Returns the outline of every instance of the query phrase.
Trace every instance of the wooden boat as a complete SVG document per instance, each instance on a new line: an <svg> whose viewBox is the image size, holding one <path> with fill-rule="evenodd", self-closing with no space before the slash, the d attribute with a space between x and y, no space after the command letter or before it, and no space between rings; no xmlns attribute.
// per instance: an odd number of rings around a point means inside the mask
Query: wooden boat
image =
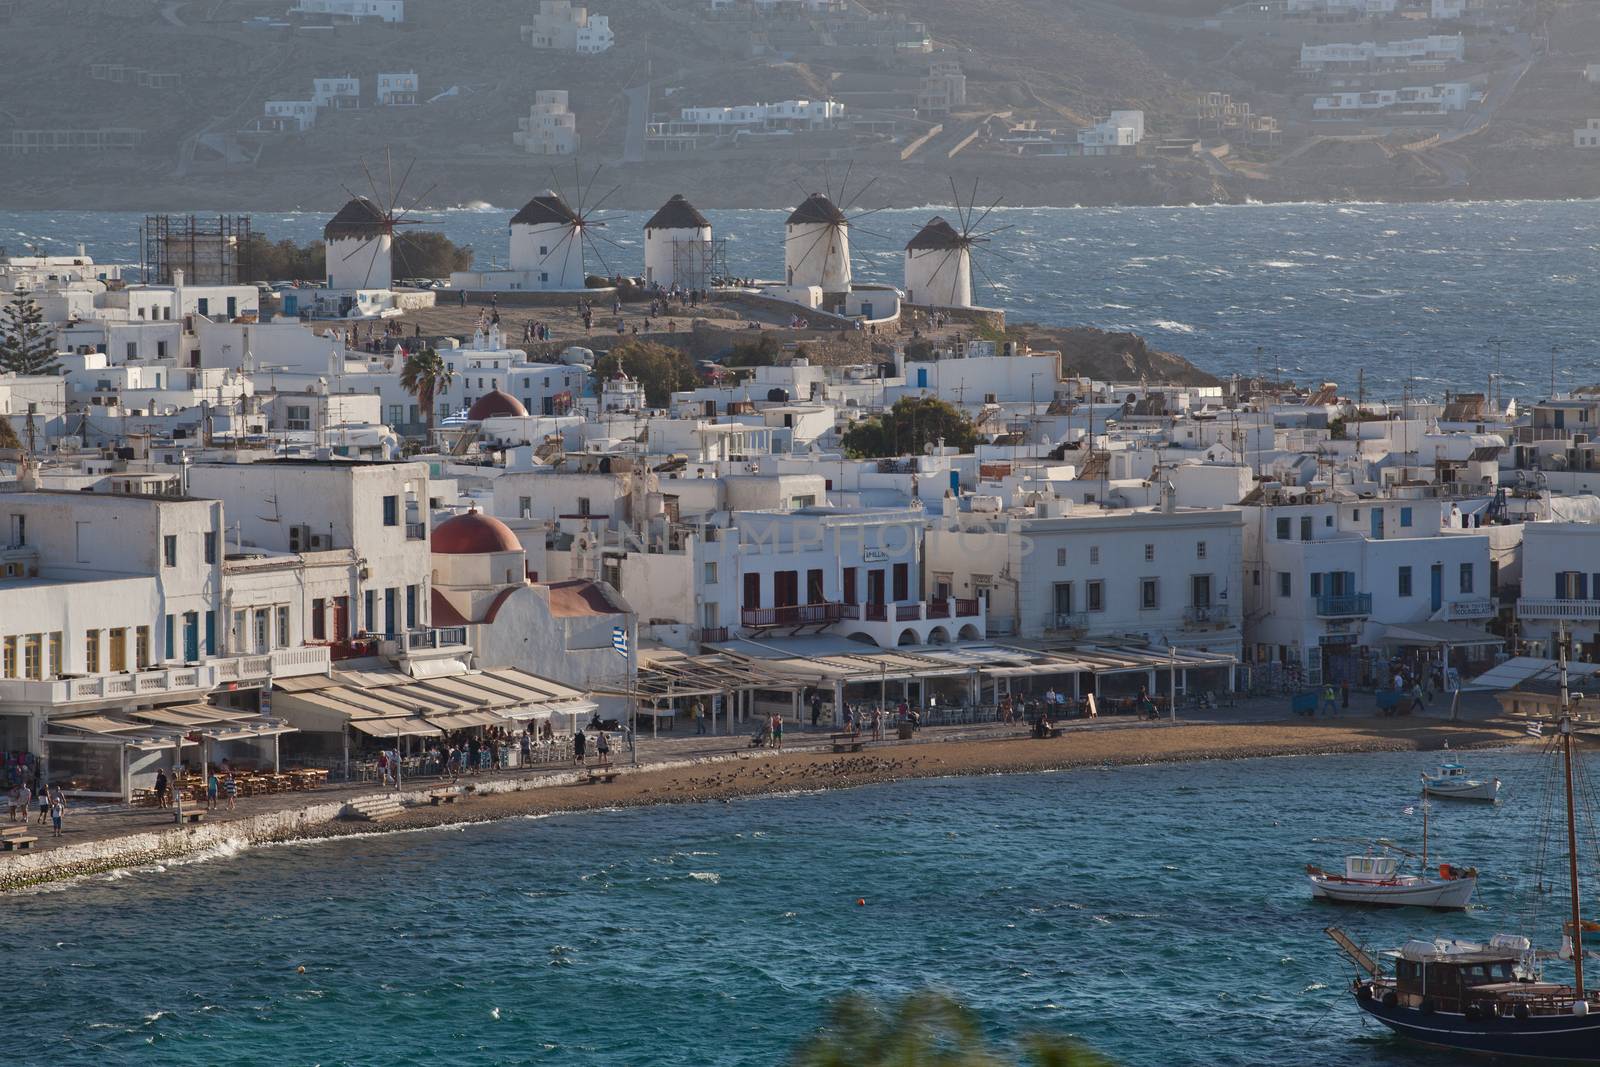
<svg viewBox="0 0 1600 1067"><path fill-rule="evenodd" d="M1468 906L1476 887L1477 872L1473 869L1456 869L1447 864L1439 864L1437 878L1423 874L1406 874L1399 870L1400 858L1393 855L1363 855L1345 857L1345 874L1333 874L1311 865L1306 868L1313 898L1342 903L1387 906L1413 906L1440 909L1463 909Z"/></svg>
<svg viewBox="0 0 1600 1067"><path fill-rule="evenodd" d="M1522 1058L1600 1063L1600 994L1585 987L1584 935L1597 931L1597 924L1582 918L1579 886L1575 767L1577 725L1571 716L1564 654L1560 663L1561 714L1549 750L1561 759L1566 800L1566 837L1570 916L1563 926L1560 952L1535 951L1526 938L1500 935L1483 944L1445 940L1414 940L1380 955L1392 964L1392 973L1333 927L1326 931L1362 973L1353 980L1350 991L1360 1009L1396 1033L1416 1041L1459 1050ZM1544 981L1543 964L1554 958L1571 961L1573 975L1571 983Z"/></svg>
<svg viewBox="0 0 1600 1067"><path fill-rule="evenodd" d="M1455 763L1443 763L1435 774L1422 774L1423 791L1426 795L1452 799L1495 802L1501 783L1497 778L1484 780L1470 777L1462 765Z"/></svg>

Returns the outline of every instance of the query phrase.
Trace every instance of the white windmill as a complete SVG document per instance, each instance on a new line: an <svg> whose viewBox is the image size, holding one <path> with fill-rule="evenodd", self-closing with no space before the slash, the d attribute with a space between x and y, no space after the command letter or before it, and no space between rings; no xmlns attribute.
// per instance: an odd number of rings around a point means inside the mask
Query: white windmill
<svg viewBox="0 0 1600 1067"><path fill-rule="evenodd" d="M858 220L883 208L866 210L849 217L845 212L877 179L867 182L848 200L845 195L849 172L848 167L838 198L845 203L843 208L836 205L829 189L822 193L813 192L787 217L785 229L785 263L786 285L793 287L818 287L825 293L848 292L852 279L849 242L850 227Z"/></svg>
<svg viewBox="0 0 1600 1067"><path fill-rule="evenodd" d="M987 244L994 234L1014 227L1008 225L979 230L980 226L999 203L998 199L980 214L975 209L977 182L967 204L963 205L952 179L959 230L941 216L934 216L905 246L904 279L908 303L948 307L973 307L972 271L976 269L993 289L993 283L984 267L974 259L975 246Z"/></svg>
<svg viewBox="0 0 1600 1067"><path fill-rule="evenodd" d="M392 162L386 154L386 168L388 175L388 196L381 195L369 169L361 164L374 194L370 197L347 190L352 197L324 227L326 287L335 290L390 289L393 281L393 259L398 227L418 224L421 220L409 218L410 213L432 189L426 190L404 208L397 208L411 169L409 165L398 186L393 182Z"/></svg>
<svg viewBox="0 0 1600 1067"><path fill-rule="evenodd" d="M559 186L529 200L510 221L509 268L528 276L528 288L559 290L579 290L585 287L584 251L587 246L611 274L598 245L598 240L617 245L598 230L606 225L607 218L598 214L600 207L617 189L613 189L592 206L587 205L594 179L600 172L598 166L588 185L582 183L580 173L578 206L574 208L563 195Z"/></svg>

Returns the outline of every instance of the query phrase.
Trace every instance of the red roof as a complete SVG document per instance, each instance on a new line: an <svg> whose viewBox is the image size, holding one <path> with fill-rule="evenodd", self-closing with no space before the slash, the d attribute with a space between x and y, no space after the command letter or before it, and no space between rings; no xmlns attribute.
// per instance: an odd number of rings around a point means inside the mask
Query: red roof
<svg viewBox="0 0 1600 1067"><path fill-rule="evenodd" d="M484 419L496 417L526 417L528 412L524 405L516 398L498 389L494 389L474 402L470 408L467 417L469 421L480 421Z"/></svg>
<svg viewBox="0 0 1600 1067"><path fill-rule="evenodd" d="M604 589L595 582L581 579L549 583L549 600L551 616L558 617L598 616L623 613L611 600Z"/></svg>
<svg viewBox="0 0 1600 1067"><path fill-rule="evenodd" d="M471 621L462 616L454 606L438 589L434 588L431 595L432 606L431 617L433 627L452 627L468 625Z"/></svg>
<svg viewBox="0 0 1600 1067"><path fill-rule="evenodd" d="M480 554L523 551L523 547L509 527L499 520L474 509L443 522L434 529L432 535L432 552L439 554Z"/></svg>

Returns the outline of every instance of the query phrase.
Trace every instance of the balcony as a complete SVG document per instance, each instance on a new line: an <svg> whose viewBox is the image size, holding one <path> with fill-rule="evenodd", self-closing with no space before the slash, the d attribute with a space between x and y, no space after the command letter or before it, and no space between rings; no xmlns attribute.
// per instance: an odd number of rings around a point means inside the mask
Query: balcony
<svg viewBox="0 0 1600 1067"><path fill-rule="evenodd" d="M0 679L0 702L58 707L76 704L120 702L136 703L176 696L197 696L220 686L265 682L275 677L295 677L328 673L331 649L323 645L274 650L266 653L210 658L196 664L146 669L130 672L44 680Z"/></svg>
<svg viewBox="0 0 1600 1067"><path fill-rule="evenodd" d="M427 526L424 522L407 522L405 525L406 539L410 540L426 540Z"/></svg>
<svg viewBox="0 0 1600 1067"><path fill-rule="evenodd" d="M459 648L468 645L466 627L444 627L412 630L396 636L395 640L401 652L406 653L417 651Z"/></svg>
<svg viewBox="0 0 1600 1067"><path fill-rule="evenodd" d="M1600 622L1600 600L1587 600L1552 598L1522 598L1517 601L1517 615L1523 619L1538 619Z"/></svg>
<svg viewBox="0 0 1600 1067"><path fill-rule="evenodd" d="M1322 618L1345 618L1367 616L1371 614L1372 606L1372 597L1370 593L1340 595L1326 595L1316 598L1316 615Z"/></svg>
<svg viewBox="0 0 1600 1067"><path fill-rule="evenodd" d="M1184 630L1209 630L1227 626L1231 622L1226 607L1215 605L1191 605L1184 610L1183 626Z"/></svg>
<svg viewBox="0 0 1600 1067"><path fill-rule="evenodd" d="M790 626L828 625L840 621L842 616L840 603L821 602L813 604L763 608L746 608L741 610L741 623L745 628L756 629Z"/></svg>
<svg viewBox="0 0 1600 1067"><path fill-rule="evenodd" d="M1448 619L1466 621L1491 619L1497 615L1497 606L1492 599L1453 602L1448 605Z"/></svg>
<svg viewBox="0 0 1600 1067"><path fill-rule="evenodd" d="M699 644L713 644L726 642L730 639L728 627L703 627L692 631L692 640Z"/></svg>
<svg viewBox="0 0 1600 1067"><path fill-rule="evenodd" d="M1045 629L1052 631L1086 632L1088 628L1087 613L1072 613L1054 612L1047 615L1044 624Z"/></svg>

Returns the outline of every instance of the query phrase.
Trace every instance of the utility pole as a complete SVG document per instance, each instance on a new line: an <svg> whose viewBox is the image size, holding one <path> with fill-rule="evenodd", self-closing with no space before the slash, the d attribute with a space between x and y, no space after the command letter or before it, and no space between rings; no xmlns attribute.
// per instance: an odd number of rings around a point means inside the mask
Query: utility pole
<svg viewBox="0 0 1600 1067"><path fill-rule="evenodd" d="M1561 346L1558 344L1553 344L1551 348L1550 375L1550 397L1553 401L1556 395L1556 370L1557 354L1560 350Z"/></svg>

